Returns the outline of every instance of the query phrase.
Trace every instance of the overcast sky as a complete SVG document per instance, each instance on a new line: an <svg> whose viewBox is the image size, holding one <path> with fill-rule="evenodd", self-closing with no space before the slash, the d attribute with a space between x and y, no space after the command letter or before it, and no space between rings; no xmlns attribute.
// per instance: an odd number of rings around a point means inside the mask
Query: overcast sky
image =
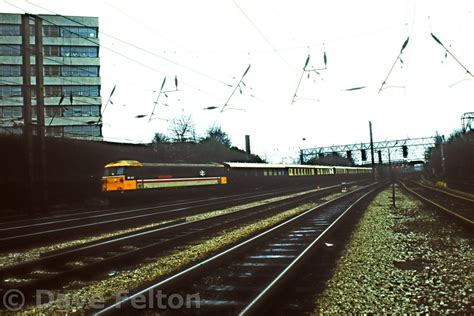
<svg viewBox="0 0 474 316"><path fill-rule="evenodd" d="M299 148L365 142L369 141L368 120L372 120L375 141L433 136L436 131L447 135L461 127L460 117L465 112L473 111L474 79L450 56L445 57L445 51L429 34L434 33L466 68L474 73L474 1L391 0L387 1L333 1L177 0L169 1L89 0L75 1L53 0L10 0L0 2L0 12L99 16L102 95L104 105L115 84L116 90L104 114L103 134L106 140L137 142L149 142L155 132L168 133L168 120L181 115L191 115L201 136L213 124L221 126L230 136L234 145L244 149L244 135L251 135L252 151L273 162L279 162L286 157L297 158ZM179 81L179 91L160 96L153 121L135 115L150 115L165 76L164 90L173 90L175 75ZM203 109L212 106L222 108L249 64L250 68L243 80L242 93L237 89L224 111ZM293 98L308 54L310 58L307 69L324 68L323 53L327 55L327 69L303 74L294 103ZM410 41L397 61L397 57L408 36ZM395 62L394 67L380 92L380 88ZM356 87L367 87L359 90L344 91Z"/></svg>

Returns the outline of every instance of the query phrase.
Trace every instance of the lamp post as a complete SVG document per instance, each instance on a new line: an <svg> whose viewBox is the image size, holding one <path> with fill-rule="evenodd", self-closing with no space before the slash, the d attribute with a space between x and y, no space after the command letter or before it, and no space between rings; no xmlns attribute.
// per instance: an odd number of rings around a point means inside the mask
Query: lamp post
<svg viewBox="0 0 474 316"><path fill-rule="evenodd" d="M300 164L303 165L304 163L304 157L303 150L300 146L299 150L300 160ZM306 139L305 137L302 137L302 140L303 142L307 140Z"/></svg>
<svg viewBox="0 0 474 316"><path fill-rule="evenodd" d="M441 147L440 145L441 151L441 176L444 177L445 173L445 157L444 148L445 138L443 134L441 137Z"/></svg>
<svg viewBox="0 0 474 316"><path fill-rule="evenodd" d="M396 207L395 193L395 179L391 162L391 153L390 148L386 148L388 149L388 156L390 172L390 176L392 184L392 206L395 207ZM397 140L393 146L395 147L399 142ZM395 148L395 152L397 149Z"/></svg>
<svg viewBox="0 0 474 316"><path fill-rule="evenodd" d="M390 173L390 176L392 184L392 205L395 209L396 206L395 197L395 184L393 170L391 162L391 152L389 147L388 149L388 157Z"/></svg>

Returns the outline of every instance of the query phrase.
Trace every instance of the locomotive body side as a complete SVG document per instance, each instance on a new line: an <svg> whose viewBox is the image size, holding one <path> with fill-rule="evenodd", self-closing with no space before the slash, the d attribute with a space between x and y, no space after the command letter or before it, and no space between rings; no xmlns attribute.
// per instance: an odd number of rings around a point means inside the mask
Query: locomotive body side
<svg viewBox="0 0 474 316"><path fill-rule="evenodd" d="M227 183L224 166L220 164L187 164L165 163L141 163L137 161L119 161L106 165L103 180L103 191L127 191L153 189L163 189L204 186L223 185Z"/></svg>

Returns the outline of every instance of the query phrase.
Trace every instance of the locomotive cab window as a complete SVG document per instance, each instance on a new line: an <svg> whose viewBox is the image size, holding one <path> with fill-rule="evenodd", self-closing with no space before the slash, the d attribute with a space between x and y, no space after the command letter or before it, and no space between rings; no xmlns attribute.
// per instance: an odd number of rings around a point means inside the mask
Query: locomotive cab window
<svg viewBox="0 0 474 316"><path fill-rule="evenodd" d="M106 168L104 172L104 175L107 176L112 176L123 175L124 173L124 167L113 167L111 168Z"/></svg>
<svg viewBox="0 0 474 316"><path fill-rule="evenodd" d="M104 176L115 176L116 174L116 169L118 168L106 168L104 171Z"/></svg>

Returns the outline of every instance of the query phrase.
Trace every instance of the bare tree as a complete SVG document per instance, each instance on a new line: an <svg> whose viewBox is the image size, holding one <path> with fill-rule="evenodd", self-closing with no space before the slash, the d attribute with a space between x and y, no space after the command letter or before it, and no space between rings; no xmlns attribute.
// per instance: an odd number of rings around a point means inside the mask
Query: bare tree
<svg viewBox="0 0 474 316"><path fill-rule="evenodd" d="M190 142L188 141L196 142L196 135L195 126L191 116L182 115L182 116L175 118L171 121L170 130L172 137L175 142Z"/></svg>
<svg viewBox="0 0 474 316"><path fill-rule="evenodd" d="M155 134L152 140L152 144L159 144L166 143L170 143L170 140L168 136L162 133L155 133Z"/></svg>
<svg viewBox="0 0 474 316"><path fill-rule="evenodd" d="M203 143L209 141L215 141L229 148L232 146L230 139L227 133L223 131L221 127L217 126L212 126L207 130L206 135L202 141Z"/></svg>

